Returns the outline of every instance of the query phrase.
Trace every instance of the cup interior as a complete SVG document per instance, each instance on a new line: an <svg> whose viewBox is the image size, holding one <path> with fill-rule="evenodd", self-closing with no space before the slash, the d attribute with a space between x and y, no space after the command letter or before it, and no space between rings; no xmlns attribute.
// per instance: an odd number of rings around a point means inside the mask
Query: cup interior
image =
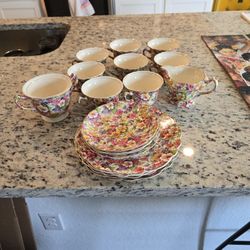
<svg viewBox="0 0 250 250"><path fill-rule="evenodd" d="M163 38L155 38L151 40L147 43L148 47L149 47L155 50L162 51L166 51L173 50L179 48L180 44L179 43L176 39L171 38L167 38L161 37Z"/></svg>
<svg viewBox="0 0 250 250"><path fill-rule="evenodd" d="M68 75L74 74L77 75L78 79L83 80L89 79L103 74L105 70L105 67L102 63L93 61L89 61L87 62L83 62L72 65L67 71Z"/></svg>
<svg viewBox="0 0 250 250"><path fill-rule="evenodd" d="M71 79L69 77L62 74L56 73L49 73L51 74L46 74L35 77L26 82L23 86L22 90L24 95L29 97L32 98L38 98L43 99L62 95L64 93L70 89L72 85Z"/></svg>
<svg viewBox="0 0 250 250"><path fill-rule="evenodd" d="M153 72L147 71L135 71L137 72L133 72L127 75L123 78L123 83L124 85L128 90L142 92L151 92L156 91L161 88L161 87L163 83L163 78L158 74Z"/></svg>
<svg viewBox="0 0 250 250"><path fill-rule="evenodd" d="M76 55L76 58L81 61L101 61L105 60L108 56L109 55L109 51L107 49L96 47L91 47L93 48L88 48L78 51Z"/></svg>
<svg viewBox="0 0 250 250"><path fill-rule="evenodd" d="M176 83L191 84L197 84L204 80L206 77L204 72L202 69L190 66L176 66L178 67L164 66L166 67L161 67L166 70L171 80Z"/></svg>
<svg viewBox="0 0 250 250"><path fill-rule="evenodd" d="M156 55L154 58L155 63L161 66L176 66L187 65L191 62L190 61L189 57L185 54L184 54L177 52L173 52L169 51L171 52L162 52Z"/></svg>
<svg viewBox="0 0 250 250"><path fill-rule="evenodd" d="M145 67L148 63L148 59L143 55L135 53L126 53L128 54L124 54L117 56L114 60L114 64L118 67L124 69L128 69L130 70L137 69Z"/></svg>
<svg viewBox="0 0 250 250"><path fill-rule="evenodd" d="M117 95L122 91L123 87L123 86L122 82L118 79L113 77L105 76L99 76L86 81L82 86L81 88L81 92L85 95L91 98L107 98L112 97Z"/></svg>
<svg viewBox="0 0 250 250"><path fill-rule="evenodd" d="M141 46L141 42L140 42L135 39L129 39L125 38L123 39L119 39L115 40L110 43L110 48L116 51L121 52L127 52L134 51L138 50Z"/></svg>

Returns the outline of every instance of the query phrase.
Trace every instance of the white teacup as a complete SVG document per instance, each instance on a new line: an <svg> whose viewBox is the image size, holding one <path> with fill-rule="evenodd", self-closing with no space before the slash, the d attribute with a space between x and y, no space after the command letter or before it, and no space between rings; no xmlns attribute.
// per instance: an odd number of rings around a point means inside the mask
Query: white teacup
<svg viewBox="0 0 250 250"><path fill-rule="evenodd" d="M179 52L171 51L165 51L167 52L162 52L156 55L155 54L154 61L155 63L160 66L182 66L187 65L190 63L190 59L188 55Z"/></svg>
<svg viewBox="0 0 250 250"><path fill-rule="evenodd" d="M167 66L162 66L167 71L167 75L164 77L168 88L168 94L167 98L169 102L173 104L177 104L179 107L183 107L187 108L191 107L194 103L194 98L199 97L197 96L208 94L216 90L218 84L218 80L214 78L208 78L203 70L199 68L190 66L179 66L175 67ZM210 89L202 90L210 83Z"/></svg>
<svg viewBox="0 0 250 250"><path fill-rule="evenodd" d="M145 103L149 105L153 105L156 102L158 95L159 90L163 84L163 78L158 74L153 72L147 71L137 71L131 73L127 75L123 78L123 84L129 91L130 92L125 94L125 99L129 99L129 95L133 100L138 103Z"/></svg>
<svg viewBox="0 0 250 250"><path fill-rule="evenodd" d="M41 114L43 119L48 122L58 122L64 119L69 115L68 110L73 89L77 83L77 81L75 78L71 78L65 75L57 73L50 73L35 77L25 83L22 88L23 95L17 95L15 100L18 107L24 110L29 110L37 112ZM19 102L22 100L29 100L33 106L25 106Z"/></svg>
<svg viewBox="0 0 250 250"><path fill-rule="evenodd" d="M92 61L105 62L105 61L109 55L109 51L107 49L98 47L90 47L92 48L87 48L79 51L77 52L76 57L78 61Z"/></svg>
<svg viewBox="0 0 250 250"><path fill-rule="evenodd" d="M86 97L81 97L80 96L79 101L81 101L81 99L90 99L94 101L94 103L98 105L112 101L118 101L119 99L119 95L121 92L123 88L123 83L118 79L113 77L107 76L100 76L98 77L92 78L88 80L82 85L81 90L82 94Z"/></svg>
<svg viewBox="0 0 250 250"><path fill-rule="evenodd" d="M114 64L116 68L117 73L117 77L122 78L127 74L133 71L141 70L147 66L149 61L148 58L141 54L135 53L125 53L127 54L122 54L114 58Z"/></svg>
<svg viewBox="0 0 250 250"><path fill-rule="evenodd" d="M134 52L138 51L141 46L141 42L135 39L125 38L121 39L117 39L111 42L109 46L110 46L112 53L113 51L114 57L115 57L121 54L130 52Z"/></svg>
<svg viewBox="0 0 250 250"><path fill-rule="evenodd" d="M145 48L143 52L144 56L145 55L149 52L149 56L148 57L152 59L155 55L161 52L167 51L171 51L175 50L180 47L180 46L179 42L175 39L171 38L162 37L160 38L155 38L149 41L148 41L146 50Z"/></svg>
<svg viewBox="0 0 250 250"><path fill-rule="evenodd" d="M91 78L103 75L103 74L105 71L105 67L102 63L94 61L86 61L88 62L83 62L72 65L68 70L67 73L69 76L73 74L76 75L80 83L80 85L85 81Z"/></svg>

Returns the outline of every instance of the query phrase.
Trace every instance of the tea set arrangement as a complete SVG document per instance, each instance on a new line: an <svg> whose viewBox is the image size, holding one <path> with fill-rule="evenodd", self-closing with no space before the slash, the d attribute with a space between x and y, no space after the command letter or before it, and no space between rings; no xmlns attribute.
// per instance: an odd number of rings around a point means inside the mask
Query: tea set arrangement
<svg viewBox="0 0 250 250"><path fill-rule="evenodd" d="M190 57L176 50L181 46L176 39L163 37L153 39L147 42L147 47L139 54L142 45L139 40L127 38L114 40L109 44L109 48L94 47L81 50L77 52L76 57L67 71L67 75L56 73L50 73L37 76L26 82L22 88L22 95L16 95L15 102L18 107L24 110L31 110L39 113L46 122L59 122L68 117L71 97L73 92L79 92L79 102L84 99L94 104L95 108L86 115L76 132L74 141L76 151L81 161L87 169L99 176L104 177L127 180L134 180L152 177L157 175L170 166L177 155L181 144L181 129L174 119L162 112L154 105L157 101L159 91L165 82L167 89L167 102L179 108L188 108L194 105L194 99L201 95L208 94L217 89L218 81L214 78L208 78L202 69L190 65ZM112 60L113 70L109 70L105 65L108 60ZM29 102L28 107L23 104Z"/></svg>

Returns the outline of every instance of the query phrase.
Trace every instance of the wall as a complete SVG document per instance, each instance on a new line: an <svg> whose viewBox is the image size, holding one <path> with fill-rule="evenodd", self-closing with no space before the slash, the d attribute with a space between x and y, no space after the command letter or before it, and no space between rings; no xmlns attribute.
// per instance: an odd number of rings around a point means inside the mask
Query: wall
<svg viewBox="0 0 250 250"><path fill-rule="evenodd" d="M117 249L121 250L125 249L148 250L154 249L161 250L193 250L198 249L200 231L208 204L208 199L204 198L79 198L75 199L57 198L35 198L26 200L29 208L38 250L64 250L68 249L107 250ZM64 231L45 231L37 213L60 214L64 227Z"/></svg>

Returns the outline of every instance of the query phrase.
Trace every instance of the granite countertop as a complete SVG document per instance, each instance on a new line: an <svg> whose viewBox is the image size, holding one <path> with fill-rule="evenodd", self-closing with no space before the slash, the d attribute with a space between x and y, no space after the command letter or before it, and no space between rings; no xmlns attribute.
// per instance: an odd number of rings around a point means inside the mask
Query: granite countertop
<svg viewBox="0 0 250 250"><path fill-rule="evenodd" d="M233 83L213 56L199 36L204 35L245 34L250 32L250 25L240 17L240 12L219 12L203 14L175 14L131 16L99 16L83 18L55 18L6 20L0 19L0 24L64 23L70 25L70 29L60 48L46 55L28 57L0 58L0 171L0 197L24 197L57 196L73 197L86 196L217 196L250 194L250 115L249 108L237 91ZM130 182L104 179L90 173L80 164L73 145L73 138L77 128L83 119L84 114L91 108L88 103L75 104L77 96L74 96L74 105L68 118L62 122L55 124L45 123L38 114L17 109L14 103L14 96L21 91L21 87L25 81L37 75L52 72L66 73L77 51L86 47L101 46L106 46L114 39L124 37L131 37L141 40L144 44L149 39L162 36L173 37L181 42L180 51L189 54L192 59L192 65L204 68L209 76L215 76L221 81L217 92L197 99L195 108L191 110L182 110L169 105L165 100L166 87L161 88L158 105L179 123L183 132L181 152L171 167L152 179L147 179ZM191 157L185 156L182 152L184 147L192 147L195 154ZM0 29L7 28L0 25Z"/></svg>

